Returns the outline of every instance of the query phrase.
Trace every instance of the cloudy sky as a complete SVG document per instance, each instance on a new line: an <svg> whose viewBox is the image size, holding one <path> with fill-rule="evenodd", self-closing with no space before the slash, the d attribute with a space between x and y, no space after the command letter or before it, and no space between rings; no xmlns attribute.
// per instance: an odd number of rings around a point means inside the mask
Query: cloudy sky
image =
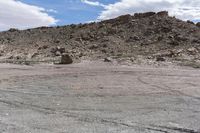
<svg viewBox="0 0 200 133"><path fill-rule="evenodd" d="M0 31L4 30L8 30L10 28L16 28L21 29L32 28L42 26L46 26L63 25L75 23L83 23L92 21L97 20L102 20L117 17L117 16L129 13L129 14L133 14L137 12L155 11L168 10L171 15L184 20L189 20L196 21L200 20L200 0L0 0Z"/></svg>

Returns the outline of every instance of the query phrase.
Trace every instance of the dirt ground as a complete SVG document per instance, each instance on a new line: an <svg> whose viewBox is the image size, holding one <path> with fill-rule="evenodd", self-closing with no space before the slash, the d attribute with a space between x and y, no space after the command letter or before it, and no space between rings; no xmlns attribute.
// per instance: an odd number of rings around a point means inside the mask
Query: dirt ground
<svg viewBox="0 0 200 133"><path fill-rule="evenodd" d="M128 66L113 65L106 63L83 62L82 63L64 66L60 65L43 65L27 66L0 64L0 133L200 133L200 69L168 67Z"/></svg>

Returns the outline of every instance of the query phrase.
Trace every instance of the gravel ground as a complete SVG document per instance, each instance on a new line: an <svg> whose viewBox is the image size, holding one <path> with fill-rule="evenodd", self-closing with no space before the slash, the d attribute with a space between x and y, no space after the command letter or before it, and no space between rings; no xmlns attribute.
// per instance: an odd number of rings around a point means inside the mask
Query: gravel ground
<svg viewBox="0 0 200 133"><path fill-rule="evenodd" d="M0 64L0 133L200 133L200 70L188 68L135 66L124 66L93 62L84 62L82 63L64 66L60 65L46 65L24 66L4 64Z"/></svg>

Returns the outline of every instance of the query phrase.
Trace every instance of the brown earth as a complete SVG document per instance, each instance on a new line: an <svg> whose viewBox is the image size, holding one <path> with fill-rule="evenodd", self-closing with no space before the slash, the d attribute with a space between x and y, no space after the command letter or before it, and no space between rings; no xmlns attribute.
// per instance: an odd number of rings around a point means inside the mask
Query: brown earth
<svg viewBox="0 0 200 133"><path fill-rule="evenodd" d="M195 67L199 67L200 53L200 32L199 23L195 24L189 21L186 22L169 16L167 12L163 11L158 13L151 12L145 13L136 13L134 16L128 15L121 16L117 18L100 22L85 24L51 27L42 27L34 29L23 30L11 29L8 31L0 33L0 59L2 62L7 61L23 61L45 61L47 62L58 61L63 53L68 54L72 57L73 61L77 62L84 59L88 59L92 60L101 59L108 57L118 60L123 60L133 63L145 63L166 62L179 63Z"/></svg>

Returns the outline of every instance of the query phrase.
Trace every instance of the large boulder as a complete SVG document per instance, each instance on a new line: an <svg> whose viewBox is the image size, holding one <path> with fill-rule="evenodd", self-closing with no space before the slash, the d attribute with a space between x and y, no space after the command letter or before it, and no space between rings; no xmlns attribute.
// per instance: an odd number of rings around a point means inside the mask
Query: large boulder
<svg viewBox="0 0 200 133"><path fill-rule="evenodd" d="M187 20L187 23L191 24L195 24L195 23L189 20Z"/></svg>
<svg viewBox="0 0 200 133"><path fill-rule="evenodd" d="M200 22L199 22L195 24L197 25L196 26L200 28Z"/></svg>
<svg viewBox="0 0 200 133"><path fill-rule="evenodd" d="M160 16L165 17L163 16L168 16L168 11L161 11L156 13L158 14L156 15Z"/></svg>
<svg viewBox="0 0 200 133"><path fill-rule="evenodd" d="M10 32L18 32L19 30L15 28L11 28L7 31Z"/></svg>
<svg viewBox="0 0 200 133"><path fill-rule="evenodd" d="M73 61L70 55L66 53L64 53L63 55L62 53L60 64L72 64L73 62Z"/></svg>
<svg viewBox="0 0 200 133"><path fill-rule="evenodd" d="M139 18L143 18L152 16L156 14L155 12L147 12L145 13L136 13L135 12L134 17Z"/></svg>

